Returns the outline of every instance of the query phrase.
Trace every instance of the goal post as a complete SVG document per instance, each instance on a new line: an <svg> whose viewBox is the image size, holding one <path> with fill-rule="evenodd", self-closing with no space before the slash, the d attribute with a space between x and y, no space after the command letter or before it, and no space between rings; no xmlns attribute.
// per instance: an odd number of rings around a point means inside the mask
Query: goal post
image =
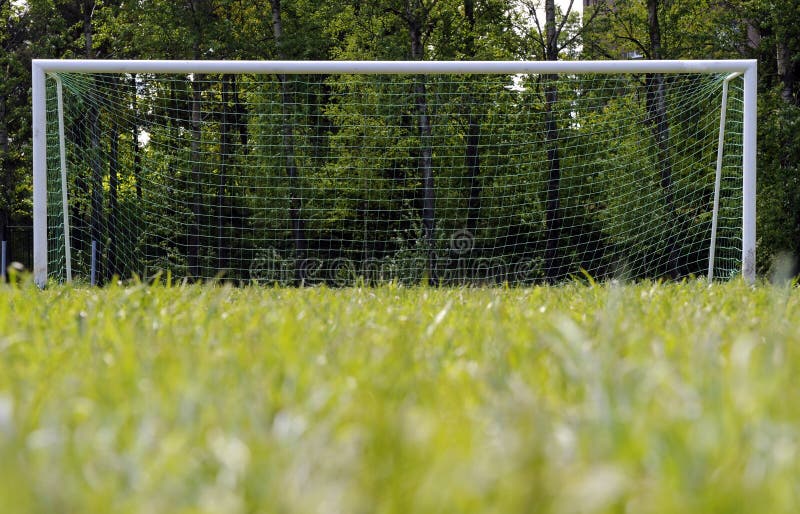
<svg viewBox="0 0 800 514"><path fill-rule="evenodd" d="M344 284L354 278L461 283L554 281L586 271L599 276L742 276L751 284L755 279L756 111L756 60L698 61L210 61L34 60L32 65L33 141L34 280L42 287L50 280L93 280L100 264L106 275L146 275L164 271L189 278L264 282ZM664 92L648 88L652 78L664 76Z"/></svg>

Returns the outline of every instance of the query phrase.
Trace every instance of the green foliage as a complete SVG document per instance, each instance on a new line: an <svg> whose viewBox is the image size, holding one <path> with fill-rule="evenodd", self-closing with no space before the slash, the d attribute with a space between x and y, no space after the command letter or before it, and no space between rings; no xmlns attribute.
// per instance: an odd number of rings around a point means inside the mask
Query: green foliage
<svg viewBox="0 0 800 514"><path fill-rule="evenodd" d="M769 250L758 256L760 271L766 273L771 270L775 259L787 253L795 260L800 253L800 108L786 104L780 97L778 91L773 90L761 96L759 106L760 121L759 128L759 160L758 233L761 246Z"/></svg>
<svg viewBox="0 0 800 514"><path fill-rule="evenodd" d="M658 13L661 32L662 59L712 59L738 58L748 49L747 11L740 2L727 2L722 4L713 0L658 1ZM602 0L597 3L599 12L586 29L584 40L586 47L586 55L593 58L607 58L620 59L635 53L646 58L651 58L646 2L638 0L622 0L606 1ZM591 16L592 10L583 15Z"/></svg>
<svg viewBox="0 0 800 514"><path fill-rule="evenodd" d="M606 285L516 289L439 289L391 287L342 290L140 286L93 289L56 287L40 292L29 285L0 292L0 511L24 514L59 512L173 513L314 512L321 510L399 512L621 512L796 512L797 438L800 431L800 353L795 343L800 314L800 297L796 288L761 286L752 289L739 282L709 286L702 281L679 284Z"/></svg>
<svg viewBox="0 0 800 514"><path fill-rule="evenodd" d="M270 59L282 54L294 59L406 59L411 56L409 14L423 30L423 58L487 60L543 58L542 37L531 18L540 2L524 0L424 0L338 1L282 0L283 41L275 42L270 1L209 0L120 2L115 0L30 0L22 2L1 1L0 66L5 76L0 88L0 131L9 134L8 150L0 149L0 210L8 223L29 223L31 211L29 73L31 57ZM766 272L774 256L783 251L796 253L798 206L793 178L798 144L791 132L796 117L800 85L800 40L797 0L732 0L728 2L675 0L658 2L664 58L758 58L760 82L759 191L759 271ZM580 23L573 11L561 26L563 12L558 11L560 58L617 58L631 51L650 56L646 8L644 1L616 0L611 10L600 2L601 15L594 17L589 9ZM378 190L372 197L318 198L318 204L334 206L338 220L358 216L359 204L396 205L398 199ZM466 196L470 184L453 168L453 173L436 179L449 188L437 190L437 207L451 213ZM541 192L526 190L510 202L525 212L519 226L540 224L543 217ZM360 166L364 156L342 155L341 162L327 161L325 172L302 181L311 188ZM324 129L296 136L332 152L356 137L356 133L325 133ZM507 206L484 202L479 227L485 235L495 229L494 217L513 219L518 215ZM603 234L596 213L587 214L567 201L566 215L584 218L595 242L619 240L618 234ZM404 134L373 133L368 143L385 144L394 154L415 140L414 129ZM708 222L689 212L680 225L693 234L686 246L693 248ZM600 207L590 183L570 183L567 176L565 186ZM479 183L489 191L501 192L505 178L483 173ZM442 109L455 125L469 116L462 106L446 105ZM633 138L614 150L620 162L631 163L623 153L636 150ZM132 159L130 134L120 138L122 159ZM210 169L210 182L200 186L200 195L214 196L213 174L220 170ZM400 199L415 197L420 182L408 181ZM598 162L582 162L580 157L564 156L570 166L595 167ZM221 152L220 141L205 141L203 152ZM566 231L563 246L575 245L582 236ZM458 157L442 150L435 158L450 165ZM137 207L129 189L121 198L132 212ZM481 138L493 137L491 122L481 125ZM256 205L226 205L243 214ZM416 164L408 154L400 167L411 170ZM306 111L293 113L299 121L318 114ZM456 148L464 141L440 141L441 146ZM207 99L221 96L218 88L205 92ZM317 220L320 227L330 228L336 220ZM167 167L182 155L164 155ZM580 132L560 127L569 137L580 137ZM338 108L327 98L321 110ZM691 191L692 198L704 197L707 191ZM103 169L103 184L108 184L109 170ZM189 130L189 116L178 124ZM90 194L87 176L83 179L86 195ZM497 110L515 106L511 99ZM173 226L163 228L164 234L175 233ZM777 90L787 105L778 105ZM188 95L177 99L188 106ZM574 255L566 257L569 262L580 260ZM243 255L259 249L241 249ZM260 156L267 161L277 159L273 156ZM273 208L284 209L279 201Z"/></svg>
<svg viewBox="0 0 800 514"><path fill-rule="evenodd" d="M29 95L26 80L27 71L26 66L30 58L30 49L26 40L30 26L30 13L18 5L5 1L0 4L0 18L3 24L0 28L0 72L3 78L0 84L0 219L0 234L6 238L5 226L10 223L14 224L21 223L31 211L31 187L29 170L31 161L30 142L30 127L28 114Z"/></svg>

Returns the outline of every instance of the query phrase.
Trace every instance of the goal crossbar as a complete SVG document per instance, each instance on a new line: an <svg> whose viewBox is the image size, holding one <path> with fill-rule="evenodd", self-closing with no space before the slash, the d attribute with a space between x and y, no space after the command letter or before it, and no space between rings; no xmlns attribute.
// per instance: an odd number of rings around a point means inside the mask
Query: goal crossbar
<svg viewBox="0 0 800 514"><path fill-rule="evenodd" d="M44 286L48 278L47 203L46 81L49 74L72 72L77 73L186 73L311 74L520 74L613 74L636 73L654 74L705 73L729 73L725 86L734 78L743 76L742 191L742 242L741 273L746 281L752 283L755 279L755 251L756 135L757 109L756 104L757 65L755 60L561 61L550 62L544 61L252 61L72 60L33 59L32 64L34 260L34 278L37 285ZM722 105L721 131L724 124L725 104ZM713 237L712 233L711 257L713 258ZM715 191L715 211L718 199Z"/></svg>
<svg viewBox="0 0 800 514"><path fill-rule="evenodd" d="M649 61L645 60L575 61L232 61L210 60L195 61L189 60L69 60L42 59L33 61L33 67L45 72L120 73L241 73L264 74L276 73L295 74L480 74L603 73L746 73L755 71L756 60L665 60Z"/></svg>

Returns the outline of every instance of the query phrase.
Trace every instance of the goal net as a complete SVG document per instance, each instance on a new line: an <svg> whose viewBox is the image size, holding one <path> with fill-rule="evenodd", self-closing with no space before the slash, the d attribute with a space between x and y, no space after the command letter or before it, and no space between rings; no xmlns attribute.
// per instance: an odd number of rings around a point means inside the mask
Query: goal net
<svg viewBox="0 0 800 514"><path fill-rule="evenodd" d="M541 63L228 63L212 62L35 61L41 75L34 124L40 123L35 157L36 280L77 280L96 282L169 273L175 279L221 279L238 283L347 285L356 283L525 284L556 281L575 276L639 278L733 277L752 267L754 233L747 197L755 193L745 171L755 144L747 142L746 73L753 65L749 61L684 63Z"/></svg>

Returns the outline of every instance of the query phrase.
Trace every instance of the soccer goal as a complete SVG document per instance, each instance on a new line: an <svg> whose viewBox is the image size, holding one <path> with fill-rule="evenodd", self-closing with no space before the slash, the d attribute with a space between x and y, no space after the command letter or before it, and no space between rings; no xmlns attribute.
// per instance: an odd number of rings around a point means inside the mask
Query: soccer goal
<svg viewBox="0 0 800 514"><path fill-rule="evenodd" d="M554 283L573 276L654 278L755 276L756 61L369 62L33 60L34 271L36 283L76 280L97 283L119 278L162 276L241 283L346 285L355 283L508 284Z"/></svg>

